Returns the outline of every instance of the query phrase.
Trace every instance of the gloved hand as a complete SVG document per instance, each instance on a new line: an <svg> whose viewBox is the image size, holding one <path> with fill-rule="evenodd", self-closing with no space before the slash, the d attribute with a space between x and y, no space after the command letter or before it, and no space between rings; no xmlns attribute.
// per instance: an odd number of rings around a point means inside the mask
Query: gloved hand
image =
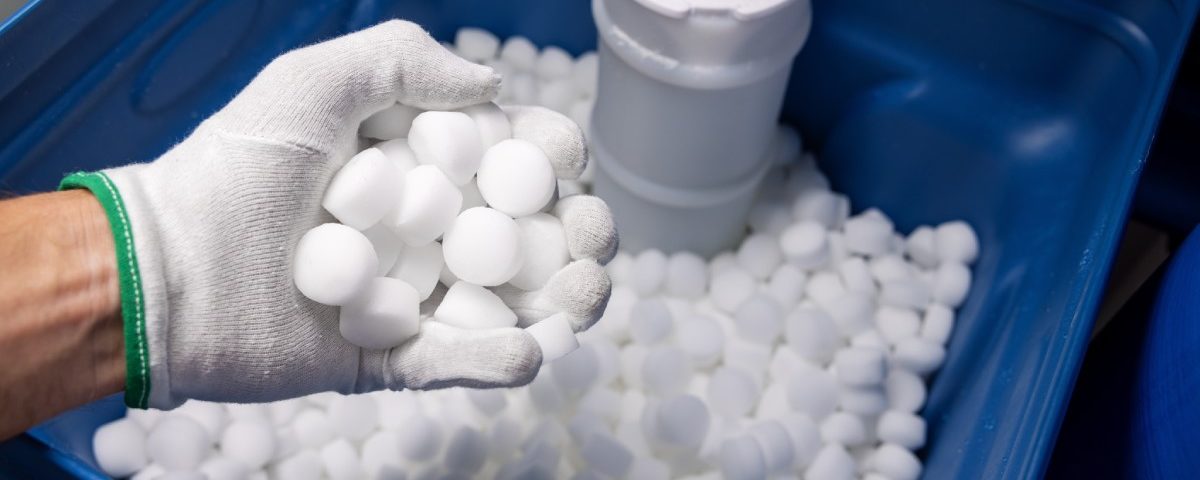
<svg viewBox="0 0 1200 480"><path fill-rule="evenodd" d="M201 124L191 136L153 162L67 177L62 188L88 188L104 205L115 238L125 329L127 366L126 403L134 407L171 408L190 398L215 401L263 402L325 391L352 393L384 389L424 389L460 385L476 387L513 386L531 381L542 361L539 346L520 328L466 330L427 321L418 336L391 350L363 350L341 338L337 309L308 300L294 287L292 269L295 245L304 232L333 218L319 206L331 176L355 152L357 125L372 113L398 102L426 109L454 109L494 99L501 79L489 68L458 59L412 22L391 21L333 40L292 51L274 60L228 105ZM615 230L606 206L596 198L566 198L557 210L567 230L573 262L556 274L542 291L508 296L526 324L553 309L569 312L577 331L589 327L602 312L611 286L602 266L616 249ZM510 109L514 135L543 147L561 177L576 178L586 163L586 147L579 128L562 116L541 108Z"/></svg>

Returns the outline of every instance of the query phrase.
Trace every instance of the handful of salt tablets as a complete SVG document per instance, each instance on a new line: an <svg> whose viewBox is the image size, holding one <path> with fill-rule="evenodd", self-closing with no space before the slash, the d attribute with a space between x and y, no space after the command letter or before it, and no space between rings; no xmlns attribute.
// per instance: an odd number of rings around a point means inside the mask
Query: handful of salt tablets
<svg viewBox="0 0 1200 480"><path fill-rule="evenodd" d="M499 328L516 326L517 317L490 288L508 283L525 290L538 290L569 261L562 222L545 212L555 204L556 179L551 161L537 145L511 136L511 126L505 113L492 102L453 111L424 111L398 103L370 117L360 126L360 134L382 141L356 154L332 177L321 205L339 221L310 229L297 243L293 276L299 292L319 303L340 307L340 331L348 341L364 348L379 349L395 347L418 333L422 320L439 321L462 328ZM556 322L531 330L549 354L563 349L559 345L549 349L545 342L574 343L572 331L543 332ZM430 298L440 282L448 289L430 318L422 319L420 304Z"/></svg>

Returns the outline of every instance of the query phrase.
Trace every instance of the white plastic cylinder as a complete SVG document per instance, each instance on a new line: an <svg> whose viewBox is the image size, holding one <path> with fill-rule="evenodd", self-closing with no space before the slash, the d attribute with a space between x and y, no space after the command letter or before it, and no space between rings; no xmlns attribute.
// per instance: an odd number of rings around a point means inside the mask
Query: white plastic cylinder
<svg viewBox="0 0 1200 480"><path fill-rule="evenodd" d="M621 230L622 246L637 251L652 247L671 252L685 249L709 256L736 243L743 233L746 218L758 186L771 164L769 147L776 128L792 61L805 41L812 22L810 0L593 0L593 12L600 36L598 94L591 122L592 157L598 164L595 192L607 201Z"/></svg>

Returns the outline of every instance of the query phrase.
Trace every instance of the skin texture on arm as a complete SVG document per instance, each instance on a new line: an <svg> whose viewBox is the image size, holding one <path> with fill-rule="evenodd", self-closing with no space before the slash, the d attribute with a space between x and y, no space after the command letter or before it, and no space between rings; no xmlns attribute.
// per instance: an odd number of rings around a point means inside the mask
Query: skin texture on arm
<svg viewBox="0 0 1200 480"><path fill-rule="evenodd" d="M9 438L60 412L122 390L125 378L124 342L119 303L119 287L112 236L103 209L93 196L82 189L0 200L0 326L0 439Z"/></svg>

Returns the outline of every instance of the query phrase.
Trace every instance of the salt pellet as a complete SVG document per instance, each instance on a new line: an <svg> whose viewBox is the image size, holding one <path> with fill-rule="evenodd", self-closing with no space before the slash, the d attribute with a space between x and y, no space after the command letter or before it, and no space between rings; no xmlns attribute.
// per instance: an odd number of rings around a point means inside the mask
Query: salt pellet
<svg viewBox="0 0 1200 480"><path fill-rule="evenodd" d="M806 294L815 302L823 307L834 306L838 305L846 291L838 275L829 271L821 271L813 274L808 280L806 284Z"/></svg>
<svg viewBox="0 0 1200 480"><path fill-rule="evenodd" d="M874 325L874 314L876 307L873 296L857 292L844 292L832 301L818 302L823 309L828 313L841 333L845 336L853 336L868 330Z"/></svg>
<svg viewBox="0 0 1200 480"><path fill-rule="evenodd" d="M517 139L506 139L488 148L478 166L477 187L489 206L512 217L519 217L536 213L551 200L557 185L553 167L543 151L539 147L528 141Z"/></svg>
<svg viewBox="0 0 1200 480"><path fill-rule="evenodd" d="M725 340L723 331L716 321L705 315L694 315L676 332L676 342L687 355L694 367L703 368L710 367L718 361L723 353Z"/></svg>
<svg viewBox="0 0 1200 480"><path fill-rule="evenodd" d="M498 211L487 207L478 207L462 212L457 218L446 233L442 245L447 266L455 276L464 281L481 286L496 286L509 281L520 269L524 260L519 227L513 219Z"/></svg>
<svg viewBox="0 0 1200 480"><path fill-rule="evenodd" d="M884 304L917 309L922 309L931 301L931 294L930 289L921 282L907 281L889 281L882 283L880 297L880 303Z"/></svg>
<svg viewBox="0 0 1200 480"><path fill-rule="evenodd" d="M286 458L272 466L272 478L283 478L301 480L317 480L322 478L324 467L322 459L318 452L313 450L303 450L291 456Z"/></svg>
<svg viewBox="0 0 1200 480"><path fill-rule="evenodd" d="M878 330L866 330L856 335L850 339L850 345L854 347L861 347L872 348L880 350L887 350L891 347L886 339L880 334Z"/></svg>
<svg viewBox="0 0 1200 480"><path fill-rule="evenodd" d="M424 246L434 241L450 227L461 208L463 200L459 186L453 183L438 167L431 165L421 165L411 170L405 177L399 205L384 217L383 222L397 234L408 246Z"/></svg>
<svg viewBox="0 0 1200 480"><path fill-rule="evenodd" d="M936 270L931 290L933 300L947 306L957 308L965 299L971 286L971 272L965 265L955 262L943 262Z"/></svg>
<svg viewBox="0 0 1200 480"><path fill-rule="evenodd" d="M935 233L934 229L928 226L920 226L913 230L906 239L905 246L905 252L912 261L922 268L930 268L936 266L940 260L937 253L935 239Z"/></svg>
<svg viewBox="0 0 1200 480"><path fill-rule="evenodd" d="M567 248L566 237L561 221L552 215L539 213L516 219L516 223L520 231L520 244L523 261L521 268L508 282L515 286L528 291L540 289L549 279L555 273L567 265L570 260L570 255Z"/></svg>
<svg viewBox="0 0 1200 480"><path fill-rule="evenodd" d="M703 259L694 253L684 251L672 254L668 259L666 264L665 285L665 291L670 295L691 299L702 297L706 291L708 280L707 267Z"/></svg>
<svg viewBox="0 0 1200 480"><path fill-rule="evenodd" d="M809 365L799 365L787 381L787 393L789 403L794 410L806 414L815 421L819 421L834 411L838 407L837 382L834 376L825 370Z"/></svg>
<svg viewBox="0 0 1200 480"><path fill-rule="evenodd" d="M564 114L568 114L571 107L578 95L573 83L569 78L556 78L543 83L538 93L538 104L555 111Z"/></svg>
<svg viewBox="0 0 1200 480"><path fill-rule="evenodd" d="M879 283L892 282L908 282L914 279L915 273L912 267L899 256L895 255L885 255L870 258L868 265L872 274Z"/></svg>
<svg viewBox="0 0 1200 480"><path fill-rule="evenodd" d="M668 396L682 392L685 388L691 372L690 364L686 355L681 348L673 346L660 346L648 349L641 371L641 375L648 393L660 396Z"/></svg>
<svg viewBox="0 0 1200 480"><path fill-rule="evenodd" d="M924 446L926 438L926 424L923 418L910 412L894 410L890 410L883 413L880 417L877 424L877 435L881 441L898 445L911 450L917 450Z"/></svg>
<svg viewBox="0 0 1200 480"><path fill-rule="evenodd" d="M596 471L609 477L621 477L629 471L633 461L633 455L628 448L607 433L603 432L598 432L589 436L580 447L580 455L590 467Z"/></svg>
<svg viewBox="0 0 1200 480"><path fill-rule="evenodd" d="M805 472L804 480L838 480L855 478L857 467L855 460L844 447L838 444L826 444L817 454Z"/></svg>
<svg viewBox="0 0 1200 480"><path fill-rule="evenodd" d="M747 415L758 403L760 387L753 377L740 368L725 366L717 369L712 375L707 386L707 399L714 412L723 416L731 418L736 418Z"/></svg>
<svg viewBox="0 0 1200 480"><path fill-rule="evenodd" d="M668 480L670 477L670 470L668 464L652 457L642 456L636 456L629 467L627 478L641 480Z"/></svg>
<svg viewBox="0 0 1200 480"><path fill-rule="evenodd" d="M760 293L750 296L736 309L734 317L741 337L759 344L772 345L783 332L783 310L770 296Z"/></svg>
<svg viewBox="0 0 1200 480"><path fill-rule="evenodd" d="M659 298L641 299L635 303L630 312L630 323L629 330L631 339L635 342L645 345L652 345L663 341L671 334L674 323L673 315L665 302Z"/></svg>
<svg viewBox="0 0 1200 480"><path fill-rule="evenodd" d="M520 439L524 432L523 425L512 418L506 417L502 417L492 424L488 437L488 454L491 459L504 459L513 455L518 449Z"/></svg>
<svg viewBox="0 0 1200 480"><path fill-rule="evenodd" d="M768 382L760 397L759 402L754 411L754 418L757 420L766 420L778 418L791 411L788 399L787 385L782 381L772 381Z"/></svg>
<svg viewBox="0 0 1200 480"><path fill-rule="evenodd" d="M364 473L355 447L347 439L339 438L320 448L319 454L327 476L333 480L349 480L362 477Z"/></svg>
<svg viewBox="0 0 1200 480"><path fill-rule="evenodd" d="M840 349L835 355L834 365L839 381L846 385L861 387L880 385L886 377L887 367L887 359L884 351L870 348L854 347Z"/></svg>
<svg viewBox="0 0 1200 480"><path fill-rule="evenodd" d="M924 405L926 398L926 386L919 376L902 369L894 368L889 371L888 377L885 382L885 393L889 408L900 411L914 413L919 411Z"/></svg>
<svg viewBox="0 0 1200 480"><path fill-rule="evenodd" d="M825 313L819 310L802 306L794 310L787 317L785 330L788 346L802 357L818 364L823 364L829 361L842 342L839 336L837 328L832 319Z"/></svg>
<svg viewBox="0 0 1200 480"><path fill-rule="evenodd" d="M156 480L160 477L168 473L161 465L154 464L150 464L130 477L130 480Z"/></svg>
<svg viewBox="0 0 1200 480"><path fill-rule="evenodd" d="M439 321L462 328L473 329L482 329L512 327L517 324L517 316L503 301L498 295L483 287L466 282L460 281L450 286L434 314L434 318Z"/></svg>
<svg viewBox="0 0 1200 480"><path fill-rule="evenodd" d="M435 242L419 246L409 246L401 250L394 265L387 275L391 278L403 281L416 290L419 300L423 301L429 298L438 282L443 265L443 248L441 244Z"/></svg>
<svg viewBox="0 0 1200 480"><path fill-rule="evenodd" d="M499 106L491 102L487 102L465 107L459 111L470 117L477 127L481 141L481 152L486 150L498 143L512 137L511 125L507 116Z"/></svg>
<svg viewBox="0 0 1200 480"><path fill-rule="evenodd" d="M154 424L166 415L162 410L152 409L127 409L126 413L126 417L132 420L142 427L143 431L148 431L153 428Z"/></svg>
<svg viewBox="0 0 1200 480"><path fill-rule="evenodd" d="M547 318L524 329L531 334L537 342L542 352L542 360L544 364L559 358L576 349L579 345L569 322L564 314L560 313Z"/></svg>
<svg viewBox="0 0 1200 480"><path fill-rule="evenodd" d="M838 272L843 284L847 290L867 294L874 294L878 291L874 279L866 262L861 257L850 257L838 264Z"/></svg>
<svg viewBox="0 0 1200 480"><path fill-rule="evenodd" d="M704 403L694 395L680 394L665 399L655 405L646 408L643 414L643 423L653 439L670 448L696 450L705 437L711 422L708 410Z"/></svg>
<svg viewBox="0 0 1200 480"><path fill-rule="evenodd" d="M418 413L414 413L409 416L404 428L395 430L400 449L400 454L409 459L418 461L431 459L440 451L443 438L442 427L432 419L425 415Z"/></svg>
<svg viewBox="0 0 1200 480"><path fill-rule="evenodd" d="M869 212L877 212L877 210L869 210L863 214L848 219L843 226L847 248L850 252L871 255L882 254L890 250L893 228L889 219L875 215L869 214Z"/></svg>
<svg viewBox="0 0 1200 480"><path fill-rule="evenodd" d="M199 471L205 480L241 480L250 478L250 469L238 461L230 458L219 456L210 456L201 465Z"/></svg>
<svg viewBox="0 0 1200 480"><path fill-rule="evenodd" d="M339 329L344 338L355 345L369 349L385 349L397 346L417 333L420 321L419 306L420 299L417 290L405 281L386 277L375 277L360 294L342 307L339 316Z"/></svg>
<svg viewBox="0 0 1200 480"><path fill-rule="evenodd" d="M322 206L342 223L359 230L364 230L375 224L396 204L399 194L392 181L399 176L396 167L380 149L368 148L353 156L333 177L325 191L322 201Z"/></svg>
<svg viewBox="0 0 1200 480"><path fill-rule="evenodd" d="M97 429L93 436L93 453L100 468L107 474L114 477L125 477L137 472L146 466L148 459L147 454L146 433L138 423L133 420L126 418L106 424Z"/></svg>
<svg viewBox="0 0 1200 480"><path fill-rule="evenodd" d="M895 344L907 339L917 337L921 326L921 319L916 312L911 309L884 305L875 312L875 321L878 331L889 344Z"/></svg>
<svg viewBox="0 0 1200 480"><path fill-rule="evenodd" d="M724 478L731 480L750 480L766 478L768 472L763 453L757 442L750 435L740 435L724 440L720 450L720 469Z"/></svg>
<svg viewBox="0 0 1200 480"><path fill-rule="evenodd" d="M808 275L804 271L789 263L785 263L778 266L772 274L766 285L766 292L776 300L782 308L788 309L794 306L803 298Z"/></svg>
<svg viewBox="0 0 1200 480"><path fill-rule="evenodd" d="M636 256L632 268L632 286L637 293L642 296L652 295L660 290L666 278L668 259L661 251L654 249L649 249L643 251Z"/></svg>
<svg viewBox="0 0 1200 480"><path fill-rule="evenodd" d="M397 454L400 450L398 437L395 433L387 431L374 432L363 444L361 450L361 465L364 474L372 478L395 478L403 474L404 466Z"/></svg>
<svg viewBox="0 0 1200 480"><path fill-rule="evenodd" d="M777 237L792 224L793 218L791 213L786 206L775 202L765 202L761 201L753 205L747 217L747 222L753 232L771 235Z"/></svg>
<svg viewBox="0 0 1200 480"><path fill-rule="evenodd" d="M529 384L528 393L532 404L539 410L543 412L556 412L564 408L566 401L565 395L551 377L550 375L539 375Z"/></svg>
<svg viewBox="0 0 1200 480"><path fill-rule="evenodd" d="M915 480L920 477L922 466L919 460L913 453L899 446L885 443L876 449L872 457L872 466L873 470L891 479L898 480Z"/></svg>
<svg viewBox="0 0 1200 480"><path fill-rule="evenodd" d="M968 265L974 263L978 255L979 249L979 240L974 230L966 223L962 221L951 221L939 225L935 231L935 246L939 259L943 262L956 262Z"/></svg>
<svg viewBox="0 0 1200 480"><path fill-rule="evenodd" d="M537 101L538 93L538 81L534 75L526 73L515 73L505 79L502 85L502 89L507 88L511 94L509 97L512 103L519 104L532 104Z"/></svg>
<svg viewBox="0 0 1200 480"><path fill-rule="evenodd" d="M198 467L211 448L212 438L199 423L186 416L180 415L171 415L159 421L149 433L145 441L146 454L151 462L158 464L169 470L191 470Z"/></svg>
<svg viewBox="0 0 1200 480"><path fill-rule="evenodd" d="M834 228L838 224L839 208L838 195L826 189L809 189L797 196L792 205L791 214L798 221L808 221L815 222L826 228Z"/></svg>
<svg viewBox="0 0 1200 480"><path fill-rule="evenodd" d="M769 346L734 338L730 338L725 342L724 365L740 367L759 381L763 379L771 358L771 350Z"/></svg>
<svg viewBox="0 0 1200 480"><path fill-rule="evenodd" d="M611 424L615 424L619 420L621 413L620 409L622 395L615 390L610 388L595 388L588 391L581 399L577 410L593 414Z"/></svg>
<svg viewBox="0 0 1200 480"><path fill-rule="evenodd" d="M228 426L221 437L219 446L222 455L235 460L251 469L263 468L275 455L275 435L271 425L261 421L237 421Z"/></svg>
<svg viewBox="0 0 1200 480"><path fill-rule="evenodd" d="M487 446L486 441L480 432L476 429L464 426L459 428L451 437L447 447L444 459L444 464L448 470L469 474L474 474L482 467L487 457Z"/></svg>
<svg viewBox="0 0 1200 480"><path fill-rule="evenodd" d="M316 409L310 408L298 413L292 424L292 428L302 447L309 448L318 448L332 439L335 433L334 427L325 413Z"/></svg>
<svg viewBox="0 0 1200 480"><path fill-rule="evenodd" d="M809 465L815 457L822 446L819 428L807 415L791 412L787 412L779 418L781 425L786 429L794 449L793 454L793 466L798 469L802 469Z"/></svg>
<svg viewBox="0 0 1200 480"><path fill-rule="evenodd" d="M356 441L364 440L376 426L379 420L378 403L368 395L347 395L340 396L330 403L328 411L329 418L338 435Z"/></svg>
<svg viewBox="0 0 1200 480"><path fill-rule="evenodd" d="M864 424L858 416L847 412L835 412L824 419L820 425L820 432L824 441L850 447L861 445L866 441L866 433Z"/></svg>
<svg viewBox="0 0 1200 480"><path fill-rule="evenodd" d="M783 255L778 239L766 234L753 234L743 240L736 254L739 264L750 273L760 280L768 278L782 261Z"/></svg>
<svg viewBox="0 0 1200 480"><path fill-rule="evenodd" d="M791 264L805 270L810 270L821 266L827 263L830 257L829 245L825 229L821 224L811 221L802 221L792 225L782 232L780 239L781 250Z"/></svg>
<svg viewBox="0 0 1200 480"><path fill-rule="evenodd" d="M926 375L931 373L941 366L945 356L945 350L940 344L919 338L913 338L901 342L896 345L892 357L896 365L919 375Z"/></svg>
<svg viewBox="0 0 1200 480"><path fill-rule="evenodd" d="M477 63L495 57L499 48L500 42L498 38L489 31L477 28L465 27L459 29L456 34L454 44L459 53L466 59Z"/></svg>
<svg viewBox="0 0 1200 480"><path fill-rule="evenodd" d="M622 348L620 356L620 368L622 381L627 388L636 389L644 389L644 382L642 376L642 367L648 351L645 346L634 344L630 344Z"/></svg>
<svg viewBox="0 0 1200 480"><path fill-rule="evenodd" d="M539 77L547 80L567 77L571 75L573 63L571 56L561 48L553 46L548 46L542 50L537 58L535 68Z"/></svg>
<svg viewBox="0 0 1200 480"><path fill-rule="evenodd" d="M534 69L536 65L538 57L538 51L536 46L527 38L520 36L513 36L506 39L503 43L499 53L500 59L517 69L523 71L530 71Z"/></svg>
<svg viewBox="0 0 1200 480"><path fill-rule="evenodd" d="M716 306L726 313L734 313L739 306L754 293L757 287L757 282L750 274L740 267L733 267L712 275L710 289L710 298Z"/></svg>
<svg viewBox="0 0 1200 480"><path fill-rule="evenodd" d="M561 357L550 366L552 377L555 382L564 393L574 396L585 391L595 382L599 375L598 358L592 346L585 344L575 350Z"/></svg>
<svg viewBox="0 0 1200 480"><path fill-rule="evenodd" d="M363 137L385 140L397 139L407 136L413 120L423 111L417 108L397 103L373 114L361 123L358 134Z"/></svg>
<svg viewBox="0 0 1200 480"><path fill-rule="evenodd" d="M844 411L862 416L873 416L879 414L888 408L887 398L882 386L866 387L859 387L842 385L838 388L836 393L839 407Z"/></svg>
<svg viewBox="0 0 1200 480"><path fill-rule="evenodd" d="M328 305L345 305L366 286L378 268L378 259L369 240L358 231L341 224L327 223L314 228L305 233L297 243L293 270L295 283L300 292L310 299Z"/></svg>
<svg viewBox="0 0 1200 480"><path fill-rule="evenodd" d="M422 164L437 166L457 187L468 182L481 167L482 141L479 128L469 115L461 112L429 111L420 114L414 119L407 137L408 143Z"/></svg>
<svg viewBox="0 0 1200 480"><path fill-rule="evenodd" d="M925 339L944 346L948 341L953 328L954 320L954 311L943 305L934 303L930 305L926 308L921 327L920 336Z"/></svg>

